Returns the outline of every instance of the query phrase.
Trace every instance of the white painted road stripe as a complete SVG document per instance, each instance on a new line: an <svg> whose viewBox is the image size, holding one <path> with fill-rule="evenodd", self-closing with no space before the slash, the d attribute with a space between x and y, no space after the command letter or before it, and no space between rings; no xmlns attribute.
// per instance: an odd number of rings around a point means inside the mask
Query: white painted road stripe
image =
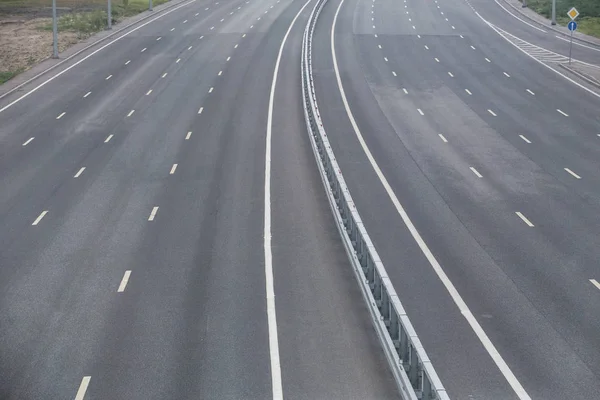
<svg viewBox="0 0 600 400"><path fill-rule="evenodd" d="M127 117L130 117L135 111L136 110L131 110L127 115Z"/></svg>
<svg viewBox="0 0 600 400"><path fill-rule="evenodd" d="M418 107L418 111L420 115L424 116L424 115L423 111L419 108Z"/></svg>
<svg viewBox="0 0 600 400"><path fill-rule="evenodd" d="M164 78L168 75L167 74L166 72L160 77Z"/></svg>
<svg viewBox="0 0 600 400"><path fill-rule="evenodd" d="M564 168L565 171L577 179L581 179L581 176L578 175L568 168Z"/></svg>
<svg viewBox="0 0 600 400"><path fill-rule="evenodd" d="M21 145L23 146L27 146L30 142L34 140L34 137L29 138L26 142L25 142Z"/></svg>
<svg viewBox="0 0 600 400"><path fill-rule="evenodd" d="M198 114L201 114L203 111L203 107L200 107L198 111Z"/></svg>
<svg viewBox="0 0 600 400"><path fill-rule="evenodd" d="M131 61L132 60L128 60L125 64L126 65L128 65Z"/></svg>
<svg viewBox="0 0 600 400"><path fill-rule="evenodd" d="M131 270L126 270L118 288L118 292L124 292L124 291L129 280L131 274Z"/></svg>
<svg viewBox="0 0 600 400"><path fill-rule="evenodd" d="M333 64L338 86L343 103L354 131L368 159L400 216L416 242L450 295L461 313L465 318L496 365L517 395L522 400L530 400L529 396L483 329L462 298L457 290L419 233L406 212L377 163L366 143L351 112L343 87L336 57L335 42L335 30L338 14L345 0L341 0L334 17L330 33Z"/></svg>
<svg viewBox="0 0 600 400"><path fill-rule="evenodd" d="M534 227L534 224L529 221L521 212L516 212L517 215L530 227Z"/></svg>
<svg viewBox="0 0 600 400"><path fill-rule="evenodd" d="M532 95L535 95L535 93L529 89L526 89L527 92Z"/></svg>
<svg viewBox="0 0 600 400"><path fill-rule="evenodd" d="M408 94L408 92L406 88L403 88L403 92L406 94Z"/></svg>
<svg viewBox="0 0 600 400"><path fill-rule="evenodd" d="M387 63L388 61L387 57L384 57L384 59Z"/></svg>
<svg viewBox="0 0 600 400"><path fill-rule="evenodd" d="M468 95L472 95L472 93L467 89L465 89L465 90Z"/></svg>
<svg viewBox="0 0 600 400"><path fill-rule="evenodd" d="M429 48L426 44L425 47L424 45L425 49L429 50Z"/></svg>
<svg viewBox="0 0 600 400"><path fill-rule="evenodd" d="M48 210L45 210L38 216L32 224L33 226L38 225L38 224L42 219L48 212Z"/></svg>
<svg viewBox="0 0 600 400"><path fill-rule="evenodd" d="M62 118L66 113L67 112L63 112L58 116L56 118L57 120Z"/></svg>
<svg viewBox="0 0 600 400"><path fill-rule="evenodd" d="M148 219L148 221L153 221L155 217L159 207L158 206L154 206L152 210L150 215Z"/></svg>
<svg viewBox="0 0 600 400"><path fill-rule="evenodd" d="M475 47L471 45L470 47L474 50L477 49Z"/></svg>
<svg viewBox="0 0 600 400"><path fill-rule="evenodd" d="M273 113L277 79L281 60L285 44L294 24L301 14L312 0L307 0L291 22L282 40L279 50L274 69L272 83L270 93L267 117L265 154L264 197L264 231L263 235L264 243L265 277L268 331L272 393L273 400L283 400L283 392L281 370L276 313L272 251L271 240L272 240L271 221L271 158Z"/></svg>
<svg viewBox="0 0 600 400"><path fill-rule="evenodd" d="M106 77L105 80L110 80L108 79L112 78L112 75L110 75Z"/></svg>
<svg viewBox="0 0 600 400"><path fill-rule="evenodd" d="M448 72L448 74L450 77L454 77L454 75L450 72Z"/></svg>
<svg viewBox="0 0 600 400"><path fill-rule="evenodd" d="M88 92L83 96L83 98L87 98L91 93L91 92L92 91Z"/></svg>
<svg viewBox="0 0 600 400"><path fill-rule="evenodd" d="M227 57L226 61L228 61L232 58L230 57L231 56Z"/></svg>
<svg viewBox="0 0 600 400"><path fill-rule="evenodd" d="M214 89L214 87L212 87L209 89L209 93L212 93Z"/></svg>
<svg viewBox="0 0 600 400"><path fill-rule="evenodd" d="M493 116L497 116L496 113L495 114L492 110L488 109L488 112Z"/></svg>
<svg viewBox="0 0 600 400"><path fill-rule="evenodd" d="M113 134L111 134L105 139L104 143L108 143L111 139L113 136Z"/></svg>
<svg viewBox="0 0 600 400"><path fill-rule="evenodd" d="M170 173L171 175L174 174L177 168L178 164L173 164L172 169L171 167Z"/></svg>
<svg viewBox="0 0 600 400"><path fill-rule="evenodd" d="M82 167L74 176L74 178L78 178L84 171L86 168L87 167Z"/></svg>
<svg viewBox="0 0 600 400"><path fill-rule="evenodd" d="M146 95L150 95L152 93L152 89L150 89L146 94Z"/></svg>
<svg viewBox="0 0 600 400"><path fill-rule="evenodd" d="M485 58L485 60L489 63L491 63L491 60L489 58Z"/></svg>
<svg viewBox="0 0 600 400"><path fill-rule="evenodd" d="M221 76L223 71L221 71L223 70L219 71L218 76Z"/></svg>
<svg viewBox="0 0 600 400"><path fill-rule="evenodd" d="M146 48L144 48L140 51L143 52L144 52L148 49Z"/></svg>
<svg viewBox="0 0 600 400"><path fill-rule="evenodd" d="M192 134L191 130L190 132L187 132L185 139L185 140L189 140Z"/></svg>
<svg viewBox="0 0 600 400"><path fill-rule="evenodd" d="M441 139L443 142L448 143L448 141L442 134L438 134L438 135Z"/></svg>
<svg viewBox="0 0 600 400"><path fill-rule="evenodd" d="M570 116L569 115L562 111L563 110L557 109L558 112L566 117Z"/></svg>
<svg viewBox="0 0 600 400"><path fill-rule="evenodd" d="M590 282L600 290L600 283L594 279L590 279Z"/></svg>
<svg viewBox="0 0 600 400"><path fill-rule="evenodd" d="M434 58L435 61L439 63L440 62L438 58Z"/></svg>
<svg viewBox="0 0 600 400"><path fill-rule="evenodd" d="M179 63L181 60L179 57L176 61L176 63Z"/></svg>
<svg viewBox="0 0 600 400"><path fill-rule="evenodd" d="M397 75L395 71L392 71L393 76L395 76L396 78Z"/></svg>
<svg viewBox="0 0 600 400"><path fill-rule="evenodd" d="M528 139L523 135L519 135L521 139L523 139L526 143L531 144L531 141Z"/></svg>
<svg viewBox="0 0 600 400"><path fill-rule="evenodd" d="M479 178L482 178L482 175L473 167L469 167L472 172Z"/></svg>
<svg viewBox="0 0 600 400"><path fill-rule="evenodd" d="M91 376L84 376L80 384L79 388L77 392L74 400L83 400L89 384L90 380L91 380Z"/></svg>
<svg viewBox="0 0 600 400"><path fill-rule="evenodd" d="M508 73L504 72L504 74L506 77L510 77L510 75Z"/></svg>

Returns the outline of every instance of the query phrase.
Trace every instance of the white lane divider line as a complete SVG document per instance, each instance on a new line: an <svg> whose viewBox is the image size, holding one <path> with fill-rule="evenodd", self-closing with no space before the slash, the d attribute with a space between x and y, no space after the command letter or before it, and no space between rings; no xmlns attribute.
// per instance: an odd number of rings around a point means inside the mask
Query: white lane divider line
<svg viewBox="0 0 600 400"><path fill-rule="evenodd" d="M459 35L460 38L463 39L464 39L464 36L463 35Z"/></svg>
<svg viewBox="0 0 600 400"><path fill-rule="evenodd" d="M439 63L441 61L437 58L434 58L435 61Z"/></svg>
<svg viewBox="0 0 600 400"><path fill-rule="evenodd" d="M495 112L489 109L488 108L488 112L493 116L496 117L497 115Z"/></svg>
<svg viewBox="0 0 600 400"><path fill-rule="evenodd" d="M214 87L211 87L208 92L208 93L212 93L214 89Z"/></svg>
<svg viewBox="0 0 600 400"><path fill-rule="evenodd" d="M510 78L510 75L508 73L504 72L503 73L506 77Z"/></svg>
<svg viewBox="0 0 600 400"><path fill-rule="evenodd" d="M92 92L90 91L86 93L83 97L83 98L87 98Z"/></svg>
<svg viewBox="0 0 600 400"><path fill-rule="evenodd" d="M67 112L63 112L55 118L58 120L61 119L66 113Z"/></svg>
<svg viewBox="0 0 600 400"><path fill-rule="evenodd" d="M151 89L147 91L149 92L146 93L146 97L147 96L151 94L153 90Z"/></svg>
<svg viewBox="0 0 600 400"><path fill-rule="evenodd" d="M471 91L469 89L465 89L465 90L468 95L472 95Z"/></svg>
<svg viewBox="0 0 600 400"><path fill-rule="evenodd" d="M172 168L171 169L169 174L172 175L174 174L178 166L178 164L173 164Z"/></svg>
<svg viewBox="0 0 600 400"><path fill-rule="evenodd" d="M188 132L187 133L185 139L185 140L189 140L192 134L192 132L190 131Z"/></svg>
<svg viewBox="0 0 600 400"><path fill-rule="evenodd" d="M246 37L246 33L245 32L242 36L242 38L245 38Z"/></svg>
<svg viewBox="0 0 600 400"><path fill-rule="evenodd" d="M194 46L189 46L187 49L188 51L192 49L193 47Z"/></svg>
<svg viewBox="0 0 600 400"><path fill-rule="evenodd" d="M221 22L225 21L224 20L224 18L219 21Z"/></svg>
<svg viewBox="0 0 600 400"><path fill-rule="evenodd" d="M476 50L476 49L473 45L469 46L474 50Z"/></svg>
<svg viewBox="0 0 600 400"><path fill-rule="evenodd" d="M154 206L152 210L150 215L148 219L148 221L153 221L156 215L159 208L158 206Z"/></svg>
<svg viewBox="0 0 600 400"><path fill-rule="evenodd" d="M176 28L171 28L170 30L172 33L175 29Z"/></svg>
<svg viewBox="0 0 600 400"><path fill-rule="evenodd" d="M440 138L444 143L448 143L448 140L443 136L445 135L439 134L438 135Z"/></svg>
<svg viewBox="0 0 600 400"><path fill-rule="evenodd" d="M393 76L396 77L397 75L395 71L392 71Z"/></svg>
<svg viewBox="0 0 600 400"><path fill-rule="evenodd" d="M77 392L74 400L83 400L85 396L89 383L91 379L91 376L84 376L80 384L79 388Z"/></svg>
<svg viewBox="0 0 600 400"><path fill-rule="evenodd" d="M35 137L32 137L30 138L21 145L23 146L27 146L30 142L34 140Z"/></svg>
<svg viewBox="0 0 600 400"><path fill-rule="evenodd" d="M423 116L424 116L424 112L419 108L417 109L420 115Z"/></svg>
<svg viewBox="0 0 600 400"><path fill-rule="evenodd" d="M135 111L136 110L131 110L127 115L127 117L130 117Z"/></svg>
<svg viewBox="0 0 600 400"><path fill-rule="evenodd" d="M200 107L197 113L198 114L202 114L203 110L203 107Z"/></svg>
<svg viewBox="0 0 600 400"><path fill-rule="evenodd" d="M444 18L446 19L444 20L448 22L448 18Z"/></svg>
<svg viewBox="0 0 600 400"><path fill-rule="evenodd" d="M382 49L382 46L380 45L377 46L379 47L377 48Z"/></svg>
<svg viewBox="0 0 600 400"><path fill-rule="evenodd" d="M590 279L589 281L597 288L600 290L600 283L594 279Z"/></svg>
<svg viewBox="0 0 600 400"><path fill-rule="evenodd" d="M167 75L166 71L161 77L161 78L165 78Z"/></svg>
<svg viewBox="0 0 600 400"><path fill-rule="evenodd" d="M143 48L141 51L142 53L146 51L147 49L148 48Z"/></svg>
<svg viewBox="0 0 600 400"><path fill-rule="evenodd" d="M44 217L48 212L48 210L44 210L35 220L32 224L34 226L38 225L39 223Z"/></svg>
<svg viewBox="0 0 600 400"><path fill-rule="evenodd" d="M559 109L557 109L557 113L558 112L564 116L566 117L570 116L568 114Z"/></svg>
<svg viewBox="0 0 600 400"><path fill-rule="evenodd" d="M375 29L375 25L373 25L372 28Z"/></svg>
<svg viewBox="0 0 600 400"><path fill-rule="evenodd" d="M526 89L527 92L532 95L535 95L535 93L529 89Z"/></svg>
<svg viewBox="0 0 600 400"><path fill-rule="evenodd" d="M204 37L204 35L201 35L199 38L199 40L203 39Z"/></svg>
<svg viewBox="0 0 600 400"><path fill-rule="evenodd" d="M264 250L265 286L267 309L267 315L271 379L272 391L272 396L273 400L283 400L283 393L277 324L274 285L273 262L271 241L272 241L271 221L272 217L271 202L271 160L273 113L278 73L285 44L294 24L301 14L312 0L307 0L291 22L281 42L274 69L268 107L266 133L265 148L264 203L264 230L263 234L264 242Z"/></svg>
<svg viewBox="0 0 600 400"><path fill-rule="evenodd" d="M403 92L406 94L408 94L408 92L406 88L403 88Z"/></svg>
<svg viewBox="0 0 600 400"><path fill-rule="evenodd" d="M231 56L227 57L226 61L228 61L232 58L230 57Z"/></svg>
<svg viewBox="0 0 600 400"><path fill-rule="evenodd" d="M183 24L187 23L189 21L187 19L183 21Z"/></svg>
<svg viewBox="0 0 600 400"><path fill-rule="evenodd" d="M195 16L198 16L199 14L200 13L196 13Z"/></svg>
<svg viewBox="0 0 600 400"><path fill-rule="evenodd" d="M479 178L482 178L482 175L473 167L469 167L472 172Z"/></svg>
<svg viewBox="0 0 600 400"><path fill-rule="evenodd" d="M104 143L108 143L112 138L112 137L115 135L111 134L105 139Z"/></svg>
<svg viewBox="0 0 600 400"><path fill-rule="evenodd" d="M516 214L524 222L530 227L534 227L534 224L528 219L520 212L517 211Z"/></svg>
<svg viewBox="0 0 600 400"><path fill-rule="evenodd" d="M416 30L416 28L413 24L412 29L415 30Z"/></svg>
<svg viewBox="0 0 600 400"><path fill-rule="evenodd" d="M451 297L455 304L470 326L498 368L517 395L520 400L530 400L529 396L475 317L450 279L419 233L399 200L368 147L351 111L344 91L336 56L335 37L335 28L340 9L343 4L343 0L339 4L333 20L330 36L331 40L331 49L334 69L339 90L349 119L356 135L368 159L401 218L417 244Z"/></svg>
<svg viewBox="0 0 600 400"><path fill-rule="evenodd" d="M429 50L429 47L426 45L424 45L424 48L427 50Z"/></svg>
<svg viewBox="0 0 600 400"><path fill-rule="evenodd" d="M251 30L253 27L253 25L251 25L250 28Z"/></svg>
<svg viewBox="0 0 600 400"><path fill-rule="evenodd" d="M581 179L581 176L578 175L568 168L564 168L565 171L577 179Z"/></svg>
<svg viewBox="0 0 600 400"><path fill-rule="evenodd" d="M221 71L223 70L219 71L218 76L221 76L223 71Z"/></svg>
<svg viewBox="0 0 600 400"><path fill-rule="evenodd" d="M176 61L176 63L179 63L181 60L179 57Z"/></svg>
<svg viewBox="0 0 600 400"><path fill-rule="evenodd" d="M74 175L74 178L78 178L83 173L86 168L87 167L83 167L81 168L80 168L78 172Z"/></svg>
<svg viewBox="0 0 600 400"><path fill-rule="evenodd" d="M117 292L124 292L128 282L131 274L131 270L126 270L118 288Z"/></svg>
<svg viewBox="0 0 600 400"><path fill-rule="evenodd" d="M530 140L523 135L519 135L519 137L527 143L529 144L533 143Z"/></svg>
<svg viewBox="0 0 600 400"><path fill-rule="evenodd" d="M491 63L491 60L490 59L486 57L485 60L489 63Z"/></svg>
<svg viewBox="0 0 600 400"><path fill-rule="evenodd" d="M386 57L384 57L384 59L387 63L388 62L388 58Z"/></svg>
<svg viewBox="0 0 600 400"><path fill-rule="evenodd" d="M239 45L240 44L236 44L234 47L234 49L237 49Z"/></svg>
<svg viewBox="0 0 600 400"><path fill-rule="evenodd" d="M454 77L454 75L450 72L448 72L448 74L450 77Z"/></svg>
<svg viewBox="0 0 600 400"><path fill-rule="evenodd" d="M160 41L162 37L158 37L156 40L156 41Z"/></svg>
<svg viewBox="0 0 600 400"><path fill-rule="evenodd" d="M127 60L129 61L126 61L125 65L128 65L131 61L132 60Z"/></svg>
<svg viewBox="0 0 600 400"><path fill-rule="evenodd" d="M209 29L212 30L214 29L214 26L213 26Z"/></svg>
<svg viewBox="0 0 600 400"><path fill-rule="evenodd" d="M454 31L456 29L455 26L452 25L451 27Z"/></svg>
<svg viewBox="0 0 600 400"><path fill-rule="evenodd" d="M108 76L104 79L107 80L111 79L113 75L112 74Z"/></svg>
<svg viewBox="0 0 600 400"><path fill-rule="evenodd" d="M378 35L376 34L373 35L375 36L373 37L378 38Z"/></svg>

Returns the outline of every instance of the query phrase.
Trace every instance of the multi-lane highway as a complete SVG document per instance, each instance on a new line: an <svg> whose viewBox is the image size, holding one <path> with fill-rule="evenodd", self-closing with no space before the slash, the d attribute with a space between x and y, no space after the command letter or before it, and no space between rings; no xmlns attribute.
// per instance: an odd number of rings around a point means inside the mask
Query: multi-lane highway
<svg viewBox="0 0 600 400"><path fill-rule="evenodd" d="M325 128L358 209L416 329L450 396L461 399L538 399L595 398L600 392L600 293L594 283L600 274L600 190L600 99L524 54L489 26L491 22L500 32L506 31L539 46L552 42L551 51L561 51L562 42L517 20L492 2L453 0L329 0L315 33L313 56L316 89ZM590 61L599 60L598 50L581 48L578 57ZM422 241L406 229L413 223Z"/></svg>
<svg viewBox="0 0 600 400"><path fill-rule="evenodd" d="M102 42L0 100L0 399L398 399L398 392L334 222L306 130L302 100L300 60L302 36L315 0L192 0L174 4ZM558 64L569 51L554 32L520 17L504 0L328 0L313 34L312 58L316 95L324 127L360 214L404 306L442 382L452 399L591 399L600 394L600 89L567 80ZM574 58L600 66L600 48L577 46Z"/></svg>
<svg viewBox="0 0 600 400"><path fill-rule="evenodd" d="M84 60L108 40L0 101L0 399L255 399L282 398L298 399L397 398L396 389L335 227L308 141L303 119L300 83L300 43L312 3L284 0L194 1L182 3L112 38L114 42Z"/></svg>

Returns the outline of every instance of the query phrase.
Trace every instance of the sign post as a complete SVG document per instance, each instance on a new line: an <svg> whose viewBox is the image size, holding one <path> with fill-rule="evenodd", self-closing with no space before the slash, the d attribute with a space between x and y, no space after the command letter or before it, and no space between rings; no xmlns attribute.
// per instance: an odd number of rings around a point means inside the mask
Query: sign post
<svg viewBox="0 0 600 400"><path fill-rule="evenodd" d="M579 13L575 7L573 7L567 13L571 20L568 24L568 28L570 32L570 39L569 60L569 65L571 65L571 61L573 38L573 33L577 28L577 24L575 20L579 14Z"/></svg>

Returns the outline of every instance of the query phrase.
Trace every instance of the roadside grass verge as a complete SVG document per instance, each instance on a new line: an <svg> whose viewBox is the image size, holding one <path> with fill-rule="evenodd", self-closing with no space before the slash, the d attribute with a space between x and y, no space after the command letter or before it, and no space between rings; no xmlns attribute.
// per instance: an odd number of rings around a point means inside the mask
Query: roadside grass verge
<svg viewBox="0 0 600 400"><path fill-rule="evenodd" d="M18 69L20 70L12 71L0 71L0 85L6 82L11 79L15 76L22 72L23 69Z"/></svg>
<svg viewBox="0 0 600 400"><path fill-rule="evenodd" d="M557 25L566 26L571 19L566 14L571 7L575 7L580 12L580 16L576 20L578 24L577 30L582 33L600 38L600 0L556 0L556 9ZM551 18L551 14L552 0L527 0L528 7L537 13L547 18Z"/></svg>

